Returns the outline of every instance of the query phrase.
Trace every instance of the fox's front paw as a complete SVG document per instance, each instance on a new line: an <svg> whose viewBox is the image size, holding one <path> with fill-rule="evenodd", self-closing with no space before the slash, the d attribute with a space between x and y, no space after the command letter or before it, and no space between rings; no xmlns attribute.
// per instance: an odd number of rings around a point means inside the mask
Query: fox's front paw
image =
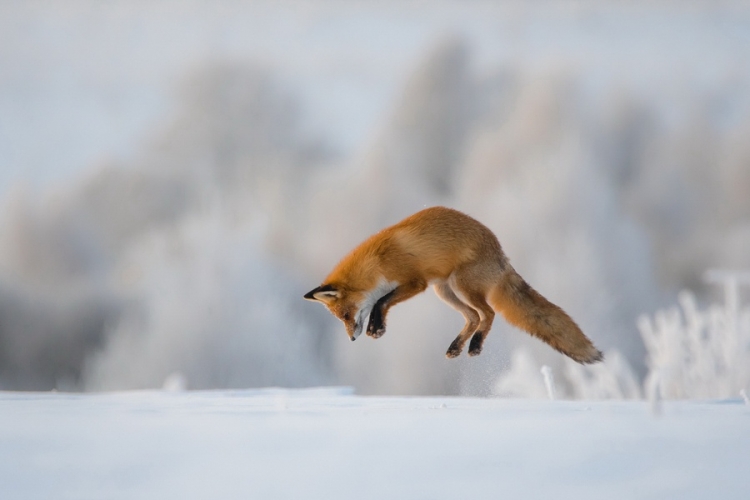
<svg viewBox="0 0 750 500"><path fill-rule="evenodd" d="M371 337L375 339L380 338L385 332L385 325L379 317L379 315L373 312L368 323L366 334Z"/></svg>
<svg viewBox="0 0 750 500"><path fill-rule="evenodd" d="M373 328L373 329L368 328L366 334L371 337L375 339L380 338L385 332L385 327L383 326L377 329Z"/></svg>

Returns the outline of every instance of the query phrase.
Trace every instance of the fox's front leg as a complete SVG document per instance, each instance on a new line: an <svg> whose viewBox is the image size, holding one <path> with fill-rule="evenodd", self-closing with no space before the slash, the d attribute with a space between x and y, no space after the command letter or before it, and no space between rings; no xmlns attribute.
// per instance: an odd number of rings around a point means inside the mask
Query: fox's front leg
<svg viewBox="0 0 750 500"><path fill-rule="evenodd" d="M395 290L393 290L379 299L373 307L369 320L366 334L374 338L380 338L385 332L385 315L383 309L386 304L394 294Z"/></svg>
<svg viewBox="0 0 750 500"><path fill-rule="evenodd" d="M381 337L385 332L385 320L388 310L395 305L408 299L420 293L426 289L427 283L420 281L416 281L408 284L401 285L379 299L373 307L370 316L366 333L369 336L376 339Z"/></svg>

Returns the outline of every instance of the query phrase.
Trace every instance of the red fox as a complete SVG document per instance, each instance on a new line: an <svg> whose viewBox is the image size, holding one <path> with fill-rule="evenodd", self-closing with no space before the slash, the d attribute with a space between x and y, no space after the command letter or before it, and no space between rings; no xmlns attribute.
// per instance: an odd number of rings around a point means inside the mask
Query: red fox
<svg viewBox="0 0 750 500"><path fill-rule="evenodd" d="M367 319L367 335L377 339L385 333L385 319L390 308L422 292L431 284L439 297L462 314L466 321L465 326L448 348L446 356L451 359L459 355L470 337L469 356L480 355L483 343L490 330L496 311L502 313L508 322L528 332L579 363L593 363L602 360L602 354L563 310L550 302L532 288L511 266L496 237L485 225L458 211L443 207L433 207L421 211L373 235L357 247L338 264L321 285L304 295L305 299L322 302L343 323L352 342L360 335Z"/></svg>

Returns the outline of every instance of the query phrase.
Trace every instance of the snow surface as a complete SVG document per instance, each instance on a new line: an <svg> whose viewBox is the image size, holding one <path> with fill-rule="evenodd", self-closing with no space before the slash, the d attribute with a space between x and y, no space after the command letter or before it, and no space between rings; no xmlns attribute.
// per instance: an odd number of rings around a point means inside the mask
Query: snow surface
<svg viewBox="0 0 750 500"><path fill-rule="evenodd" d="M194 392L145 391L91 394L0 392L0 499L70 499L131 498L144 499L397 498L420 499L449 498L575 499L694 498L748 498L750 483L750 407L737 400L717 402L664 402L659 413L653 414L647 402L542 401L440 397L360 397L347 388L318 388L301 390L272 389Z"/></svg>

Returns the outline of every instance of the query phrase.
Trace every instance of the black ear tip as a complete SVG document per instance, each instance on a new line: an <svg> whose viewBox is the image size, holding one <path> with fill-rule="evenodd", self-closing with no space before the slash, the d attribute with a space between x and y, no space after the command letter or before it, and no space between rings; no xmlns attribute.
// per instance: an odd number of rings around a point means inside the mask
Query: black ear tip
<svg viewBox="0 0 750 500"><path fill-rule="evenodd" d="M329 284L325 284L317 287L306 294L303 298L310 300L321 300L315 297L318 293L329 292L333 292L328 295L337 296L337 288L333 285Z"/></svg>

